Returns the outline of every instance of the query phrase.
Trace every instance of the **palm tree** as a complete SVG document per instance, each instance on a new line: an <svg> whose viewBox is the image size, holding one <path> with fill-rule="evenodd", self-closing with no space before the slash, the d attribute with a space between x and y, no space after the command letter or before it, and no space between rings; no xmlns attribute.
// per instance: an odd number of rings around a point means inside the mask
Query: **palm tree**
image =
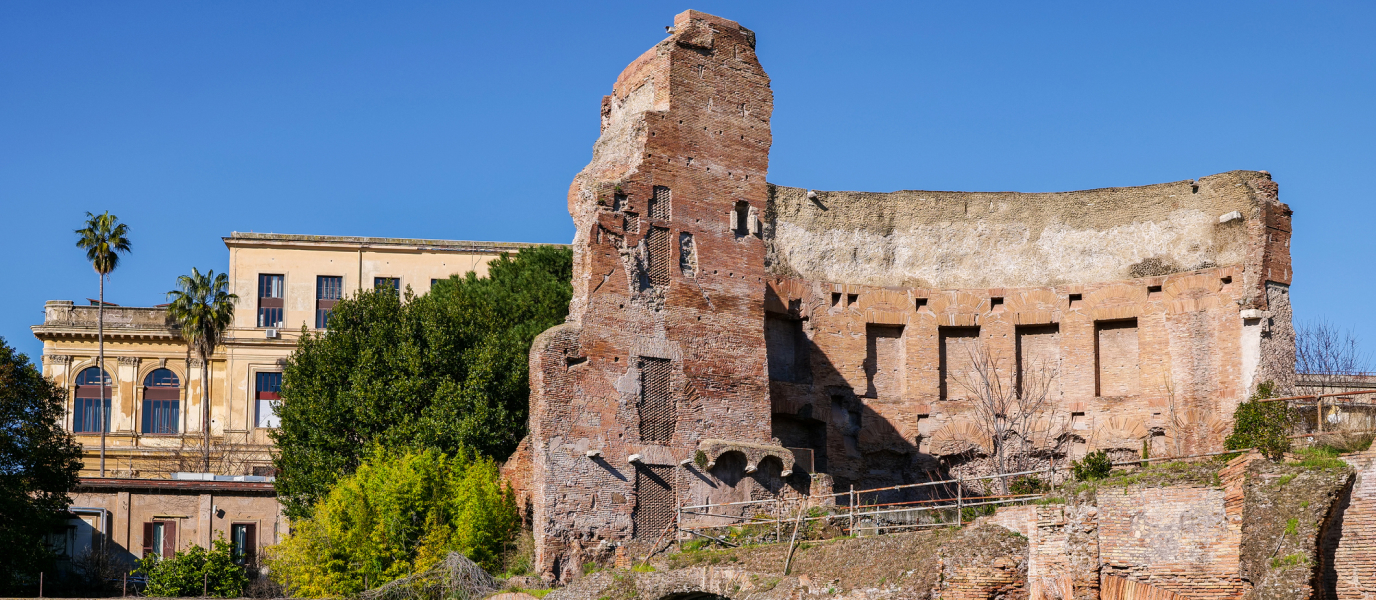
<svg viewBox="0 0 1376 600"><path fill-rule="evenodd" d="M98 366L100 370L100 380L101 398L97 409L101 416L99 420L100 432L100 476L105 477L106 434L108 416L105 403L105 370L103 340L104 283L109 274L118 266L120 253L130 253L131 245L127 236L128 227L107 211L99 216L87 211L85 228L74 231L79 237L76 246L85 250L87 258L92 264L99 277L98 332Z"/></svg>
<svg viewBox="0 0 1376 600"><path fill-rule="evenodd" d="M169 319L180 327L180 333L191 351L200 359L202 371L202 416L204 472L210 472L210 387L208 359L222 342L224 334L232 322L237 295L227 292L228 279L225 273L216 275L212 269L203 274L193 267L191 275L180 276L177 281L179 289L168 292L167 297L172 300L168 308Z"/></svg>

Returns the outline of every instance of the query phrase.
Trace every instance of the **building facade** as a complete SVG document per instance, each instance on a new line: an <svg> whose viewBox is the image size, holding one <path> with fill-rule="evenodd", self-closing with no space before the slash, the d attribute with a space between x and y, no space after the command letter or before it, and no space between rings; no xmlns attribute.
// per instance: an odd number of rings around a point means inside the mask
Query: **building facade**
<svg viewBox="0 0 1376 600"><path fill-rule="evenodd" d="M54 542L60 554L72 559L99 538L113 542L113 552L129 560L152 551L161 554L183 550L193 543L206 547L213 536L222 534L249 551L277 542L286 525L272 489L272 439L282 368L301 336L325 332L334 303L359 290L383 287L423 294L438 280L470 273L485 277L488 263L504 253L514 253L530 244L384 238L235 233L223 239L229 253L229 291L238 296L233 323L209 363L209 381L202 381L200 365L167 317L166 307L130 307L106 305L104 313L105 359L103 376L97 364L97 306L80 306L71 301L47 301L44 322L31 328L43 344L43 373L69 393L64 425L83 447L83 466L68 528ZM210 469L204 469L202 408L210 404ZM99 470L102 386L107 418L104 478Z"/></svg>
<svg viewBox="0 0 1376 600"><path fill-rule="evenodd" d="M229 290L238 296L234 320L222 345L210 359L209 382L202 382L200 365L168 320L165 307L105 306L105 397L109 416L106 437L107 476L162 479L174 472L201 471L202 404L209 397L213 472L224 475L268 475L270 470L271 429L277 424L274 409L283 366L301 335L324 332L334 302L359 290L382 285L423 295L436 280L469 273L486 276L486 264L504 252L517 252L528 244L383 238L234 233L223 239L229 253ZM43 344L43 373L70 393L65 426L75 433L85 452L82 476L99 476L101 378L97 366L97 306L80 306L71 301L48 301L43 324L31 328Z"/></svg>
<svg viewBox="0 0 1376 600"><path fill-rule="evenodd" d="M907 191L889 193L829 192L767 184L773 92L754 52L755 34L730 20L690 11L677 15L669 36L625 68L604 100L592 162L572 181L568 205L577 228L570 321L541 334L531 351L531 434L508 469L529 482L539 569L550 579L564 580L614 545L652 542L672 526L678 507L910 483L991 469L991 433L980 428L992 394L1046 399L1035 415L1003 439L1039 437L1038 469L1099 449L1123 455L1219 450L1235 409L1262 380L1294 385L1294 335L1290 320L1290 213L1268 172L1237 171L1167 184L1046 194Z"/></svg>

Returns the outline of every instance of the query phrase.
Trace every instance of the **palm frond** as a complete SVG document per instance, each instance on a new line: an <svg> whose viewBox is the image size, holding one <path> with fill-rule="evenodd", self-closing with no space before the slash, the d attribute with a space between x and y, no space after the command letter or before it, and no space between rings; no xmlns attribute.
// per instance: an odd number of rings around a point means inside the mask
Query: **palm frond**
<svg viewBox="0 0 1376 600"><path fill-rule="evenodd" d="M119 222L118 218L108 212L98 215L87 212L85 227L74 232L78 235L77 247L86 251L86 255L96 271L102 275L108 274L117 268L121 253L129 253L132 247L128 235L129 229L127 225Z"/></svg>
<svg viewBox="0 0 1376 600"><path fill-rule="evenodd" d="M221 342L225 332L232 323L237 295L228 292L228 279L225 273L215 274L212 269L203 274L193 267L190 275L180 276L177 281L179 288L168 292L167 296L171 301L168 307L169 319L180 328L183 339L203 359L207 358Z"/></svg>

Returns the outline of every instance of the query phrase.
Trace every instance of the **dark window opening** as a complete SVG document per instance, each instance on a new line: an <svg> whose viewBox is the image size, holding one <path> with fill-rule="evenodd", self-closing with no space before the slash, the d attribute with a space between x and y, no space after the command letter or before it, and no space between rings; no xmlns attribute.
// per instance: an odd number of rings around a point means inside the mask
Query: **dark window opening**
<svg viewBox="0 0 1376 600"><path fill-rule="evenodd" d="M1153 295L1162 293L1162 286L1158 285L1148 286L1147 290L1149 295Z"/></svg>
<svg viewBox="0 0 1376 600"><path fill-rule="evenodd" d="M284 315L284 275L260 274L258 281L258 304L257 327L274 328L282 327Z"/></svg>
<svg viewBox="0 0 1376 600"><path fill-rule="evenodd" d="M928 298L915 298L915 309L920 310L928 306Z"/></svg>
<svg viewBox="0 0 1376 600"><path fill-rule="evenodd" d="M831 302L834 307L839 307L841 304L842 294L838 293L832 293L831 298Z"/></svg>
<svg viewBox="0 0 1376 600"><path fill-rule="evenodd" d="M738 235L746 235L750 232L749 219L750 206L748 202L743 201L739 201L734 204L732 229Z"/></svg>
<svg viewBox="0 0 1376 600"><path fill-rule="evenodd" d="M173 521L153 521L143 523L142 556L156 555L161 558L171 558L177 550L177 523Z"/></svg>
<svg viewBox="0 0 1376 600"><path fill-rule="evenodd" d="M400 278L392 277L374 277L374 288L377 290L388 290L394 293L399 293L400 289Z"/></svg>
<svg viewBox="0 0 1376 600"><path fill-rule="evenodd" d="M1004 297L991 297L990 302L991 311L998 311L1003 309L1004 305Z"/></svg>
<svg viewBox="0 0 1376 600"><path fill-rule="evenodd" d="M255 563L256 553L256 524L231 524L231 558L234 563L240 565L250 565Z"/></svg>
<svg viewBox="0 0 1376 600"><path fill-rule="evenodd" d="M81 433L99 433L103 429L108 432L112 393L111 380L107 373L96 367L88 367L77 375L73 423L73 431Z"/></svg>
<svg viewBox="0 0 1376 600"><path fill-rule="evenodd" d="M329 318L334 308L342 298L342 276L317 276L316 322L315 327L319 329L327 329Z"/></svg>
<svg viewBox="0 0 1376 600"><path fill-rule="evenodd" d="M765 336L769 376L772 380L803 384L811 383L810 342L805 333L802 320L793 319L766 314L765 323Z"/></svg>
<svg viewBox="0 0 1376 600"><path fill-rule="evenodd" d="M644 357L640 359L641 394L638 409L641 439L645 442L670 442L676 429L677 409L672 389L672 364L669 359Z"/></svg>
<svg viewBox="0 0 1376 600"><path fill-rule="evenodd" d="M858 294L847 294L847 305L855 305L858 301Z"/></svg>
<svg viewBox="0 0 1376 600"><path fill-rule="evenodd" d="M146 434L178 434L179 416L179 403L180 395L179 380L173 372L163 367L148 374L144 380L142 426L142 432Z"/></svg>
<svg viewBox="0 0 1376 600"><path fill-rule="evenodd" d="M1082 302L1082 294L1069 294L1069 308L1075 308L1080 307Z"/></svg>
<svg viewBox="0 0 1376 600"><path fill-rule="evenodd" d="M1230 276L1225 276L1220 279L1221 283L1225 285L1231 284L1232 282L1232 277Z"/></svg>
<svg viewBox="0 0 1376 600"><path fill-rule="evenodd" d="M276 412L276 407L280 399L280 392L283 375L279 372L260 372L256 374L255 391L255 422L257 427L264 428L276 428L279 422Z"/></svg>

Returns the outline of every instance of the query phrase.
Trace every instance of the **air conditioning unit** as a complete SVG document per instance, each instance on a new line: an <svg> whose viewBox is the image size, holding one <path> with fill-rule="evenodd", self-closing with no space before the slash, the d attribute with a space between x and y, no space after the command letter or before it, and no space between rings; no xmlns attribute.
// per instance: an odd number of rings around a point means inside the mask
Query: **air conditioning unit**
<svg viewBox="0 0 1376 600"><path fill-rule="evenodd" d="M271 339L280 339L280 333L278 329L274 328L266 329L266 338Z"/></svg>

